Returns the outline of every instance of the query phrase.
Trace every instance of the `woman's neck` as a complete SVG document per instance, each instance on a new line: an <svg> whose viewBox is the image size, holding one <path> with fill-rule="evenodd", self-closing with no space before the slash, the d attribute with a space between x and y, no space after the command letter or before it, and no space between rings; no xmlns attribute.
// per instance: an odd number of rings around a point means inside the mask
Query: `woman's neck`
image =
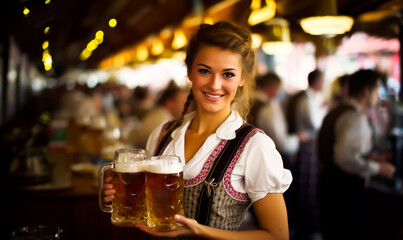
<svg viewBox="0 0 403 240"><path fill-rule="evenodd" d="M202 111L198 111L197 110L196 115L191 124L189 128L196 133L200 134L204 134L208 133L211 134L215 132L218 128L227 118L230 115L231 111L229 110L227 111L222 111L215 113L207 113Z"/></svg>

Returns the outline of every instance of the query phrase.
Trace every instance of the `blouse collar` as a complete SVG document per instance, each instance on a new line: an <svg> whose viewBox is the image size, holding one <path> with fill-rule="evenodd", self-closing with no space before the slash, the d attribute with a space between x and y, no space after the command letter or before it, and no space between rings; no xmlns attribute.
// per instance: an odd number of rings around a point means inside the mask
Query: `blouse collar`
<svg viewBox="0 0 403 240"><path fill-rule="evenodd" d="M218 128L215 133L218 138L226 140L234 139L236 137L236 133L235 132L238 128L242 126L243 122L243 120L240 116L235 110L231 110L231 113L227 118ZM196 114L195 110L194 112L187 113L184 117L184 121L182 125L172 133L172 138L175 138L185 134L187 129L192 121Z"/></svg>

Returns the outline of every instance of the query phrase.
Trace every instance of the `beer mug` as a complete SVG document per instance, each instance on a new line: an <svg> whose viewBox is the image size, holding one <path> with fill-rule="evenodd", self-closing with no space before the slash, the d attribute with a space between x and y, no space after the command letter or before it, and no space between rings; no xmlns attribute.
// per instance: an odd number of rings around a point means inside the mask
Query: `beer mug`
<svg viewBox="0 0 403 240"><path fill-rule="evenodd" d="M115 151L113 162L103 164L99 170L98 178L99 182L99 201L100 209L105 212L111 213L111 223L117 226L129 227L139 222L145 223L147 213L145 195L145 162L150 159L147 151L143 149L131 148L122 148ZM116 193L111 205L106 205L103 198L103 187L105 174L111 174L113 179L112 182Z"/></svg>
<svg viewBox="0 0 403 240"><path fill-rule="evenodd" d="M151 160L147 162L146 170L147 168L146 177L146 193L147 215L147 226L155 231L171 231L176 230L182 227L182 224L178 223L174 220L174 215L177 214L184 215L183 202L184 183L183 178L183 167L179 157L168 155L163 155L161 156L151 157Z"/></svg>

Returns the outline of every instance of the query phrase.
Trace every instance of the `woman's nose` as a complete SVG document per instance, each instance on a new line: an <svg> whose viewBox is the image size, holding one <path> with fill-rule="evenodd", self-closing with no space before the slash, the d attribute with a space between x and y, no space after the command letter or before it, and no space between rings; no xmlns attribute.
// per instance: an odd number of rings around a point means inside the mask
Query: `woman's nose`
<svg viewBox="0 0 403 240"><path fill-rule="evenodd" d="M209 84L212 89L217 90L215 89L220 89L221 87L221 79L219 75L217 73L216 75L212 75L211 79L210 80L210 84Z"/></svg>

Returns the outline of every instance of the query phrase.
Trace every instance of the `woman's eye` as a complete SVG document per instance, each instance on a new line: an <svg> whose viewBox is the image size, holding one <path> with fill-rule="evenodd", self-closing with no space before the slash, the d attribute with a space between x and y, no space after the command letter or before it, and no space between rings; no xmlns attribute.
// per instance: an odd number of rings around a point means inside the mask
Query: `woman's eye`
<svg viewBox="0 0 403 240"><path fill-rule="evenodd" d="M235 74L228 72L226 73L224 73L224 77L229 78L231 78L235 76Z"/></svg>
<svg viewBox="0 0 403 240"><path fill-rule="evenodd" d="M209 71L205 69L199 69L198 71L200 72L198 73L205 74L209 73Z"/></svg>

